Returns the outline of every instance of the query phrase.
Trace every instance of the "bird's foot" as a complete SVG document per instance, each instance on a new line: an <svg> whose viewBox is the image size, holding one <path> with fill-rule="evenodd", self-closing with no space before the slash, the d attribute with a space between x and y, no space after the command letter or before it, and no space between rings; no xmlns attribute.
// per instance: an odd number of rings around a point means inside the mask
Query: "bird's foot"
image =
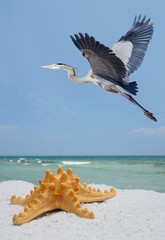
<svg viewBox="0 0 165 240"><path fill-rule="evenodd" d="M153 115L151 112L147 111L145 111L144 114L152 120L156 122L157 122L157 120Z"/></svg>

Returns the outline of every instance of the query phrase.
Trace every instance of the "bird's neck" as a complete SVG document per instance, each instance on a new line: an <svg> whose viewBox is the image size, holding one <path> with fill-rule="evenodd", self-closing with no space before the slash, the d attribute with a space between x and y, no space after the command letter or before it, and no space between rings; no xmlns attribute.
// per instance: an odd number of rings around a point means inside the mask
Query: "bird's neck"
<svg viewBox="0 0 165 240"><path fill-rule="evenodd" d="M77 77L73 68L69 66L66 66L65 69L68 73L68 79L74 81L74 82L84 84L82 83L87 83L90 81L87 81L86 77L82 78L79 78Z"/></svg>
<svg viewBox="0 0 165 240"><path fill-rule="evenodd" d="M67 66L65 70L68 72L68 79L73 81L73 79L77 79L75 72L75 70L71 67Z"/></svg>

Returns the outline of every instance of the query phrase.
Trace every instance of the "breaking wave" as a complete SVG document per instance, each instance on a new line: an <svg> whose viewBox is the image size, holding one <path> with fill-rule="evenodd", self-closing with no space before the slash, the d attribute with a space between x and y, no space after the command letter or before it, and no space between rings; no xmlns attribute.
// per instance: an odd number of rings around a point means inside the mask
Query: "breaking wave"
<svg viewBox="0 0 165 240"><path fill-rule="evenodd" d="M62 164L65 165L84 165L89 164L92 162L83 161L85 162L81 161L62 161Z"/></svg>

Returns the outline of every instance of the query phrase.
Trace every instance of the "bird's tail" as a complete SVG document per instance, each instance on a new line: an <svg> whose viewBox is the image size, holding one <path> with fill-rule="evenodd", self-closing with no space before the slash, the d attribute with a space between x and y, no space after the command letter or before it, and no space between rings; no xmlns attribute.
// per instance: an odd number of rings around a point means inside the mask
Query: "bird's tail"
<svg viewBox="0 0 165 240"><path fill-rule="evenodd" d="M157 120L153 115L153 114L145 109L136 101L135 100L133 97L125 93L121 93L121 91L119 94L125 97L138 107L142 112L143 110L143 112L147 117L156 122Z"/></svg>
<svg viewBox="0 0 165 240"><path fill-rule="evenodd" d="M138 82L135 81L131 82L127 85L125 85L121 86L132 94L136 95L137 91L138 93L138 88L137 83Z"/></svg>

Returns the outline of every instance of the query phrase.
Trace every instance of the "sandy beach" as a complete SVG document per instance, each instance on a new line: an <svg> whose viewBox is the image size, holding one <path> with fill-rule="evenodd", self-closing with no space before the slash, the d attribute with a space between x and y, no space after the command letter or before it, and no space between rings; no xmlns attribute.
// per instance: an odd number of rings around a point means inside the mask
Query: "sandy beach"
<svg viewBox="0 0 165 240"><path fill-rule="evenodd" d="M113 198L100 203L83 204L83 207L86 207L95 214L95 219L87 219L81 218L73 214L58 210L51 214L47 214L28 223L18 226L13 225L12 220L13 215L23 211L23 207L10 204L10 199L13 194L17 196L24 196L32 190L34 185L30 183L22 181L6 181L0 183L0 239L7 240L25 240L29 239L33 240L46 240L57 239L61 240L65 239L69 240L72 239L77 240L92 239L107 240L105 239L122 240L139 240L143 239L148 240L165 240L165 229L164 225L165 221L165 193L161 193L143 190L121 190L117 189L117 195ZM106 189L110 189L110 187L103 185L98 185L90 184L90 186L98 188L99 187L102 191Z"/></svg>

